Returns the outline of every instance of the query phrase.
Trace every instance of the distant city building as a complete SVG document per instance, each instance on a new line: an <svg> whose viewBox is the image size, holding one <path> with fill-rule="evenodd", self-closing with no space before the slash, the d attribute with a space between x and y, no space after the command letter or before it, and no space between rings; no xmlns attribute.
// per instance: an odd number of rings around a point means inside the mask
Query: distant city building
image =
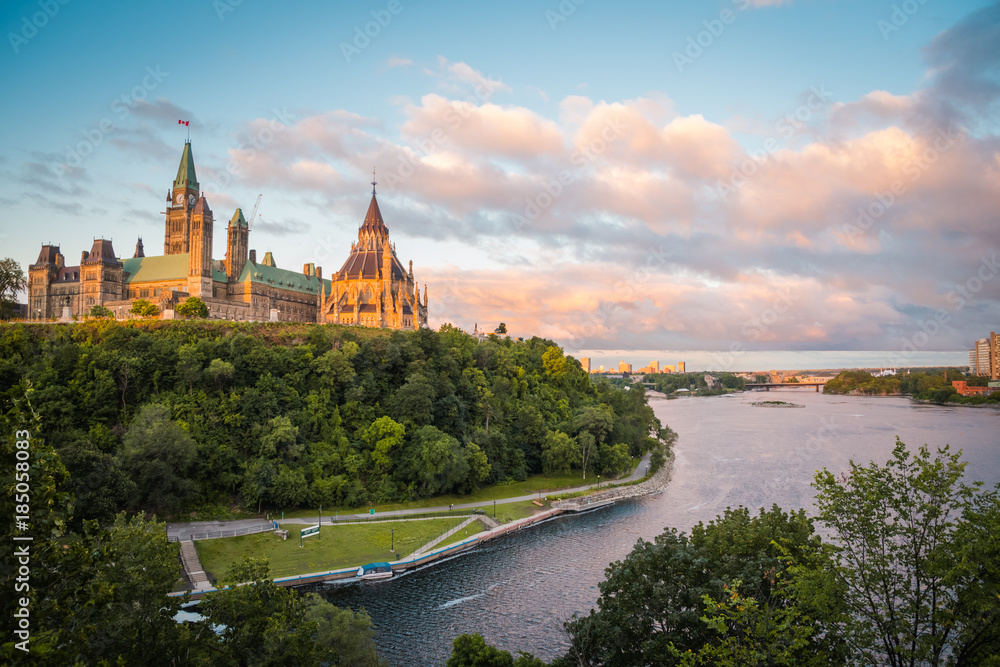
<svg viewBox="0 0 1000 667"><path fill-rule="evenodd" d="M995 388L987 387L968 386L967 382L963 380L964 381L952 381L952 385L960 395L965 396L987 395L997 390Z"/></svg>
<svg viewBox="0 0 1000 667"><path fill-rule="evenodd" d="M629 363L627 363L623 360L621 360L618 369L618 373L632 373L632 365Z"/></svg>
<svg viewBox="0 0 1000 667"><path fill-rule="evenodd" d="M658 361L655 360L650 362L649 366L651 374L652 373L658 373L660 369L660 366Z"/></svg>
<svg viewBox="0 0 1000 667"><path fill-rule="evenodd" d="M665 368L665 372L668 373L673 373L675 369L676 368L672 365L667 365Z"/></svg>
<svg viewBox="0 0 1000 667"><path fill-rule="evenodd" d="M685 363L687 362L682 361L677 363L677 372L680 373L684 373L685 371Z"/></svg>
<svg viewBox="0 0 1000 667"><path fill-rule="evenodd" d="M991 374L991 347L989 338L983 338L976 341L972 350L970 350L970 375L987 376Z"/></svg>
<svg viewBox="0 0 1000 667"><path fill-rule="evenodd" d="M590 358L586 357L582 357L579 361L580 361L582 368L585 372L590 373L591 367L591 362Z"/></svg>
<svg viewBox="0 0 1000 667"><path fill-rule="evenodd" d="M991 380L1000 380L1000 337L995 332L991 332L990 337L990 353L991 357L990 370L990 376Z"/></svg>

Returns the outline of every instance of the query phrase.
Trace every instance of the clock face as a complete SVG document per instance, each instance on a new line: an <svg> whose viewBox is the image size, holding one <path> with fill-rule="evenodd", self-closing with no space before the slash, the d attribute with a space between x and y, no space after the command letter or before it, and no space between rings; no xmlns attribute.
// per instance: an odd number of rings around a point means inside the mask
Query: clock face
<svg viewBox="0 0 1000 667"><path fill-rule="evenodd" d="M188 202L189 200L189 205L193 207L195 205L196 201L196 197L192 194L193 195L189 195Z"/></svg>
<svg viewBox="0 0 1000 667"><path fill-rule="evenodd" d="M184 203L184 194L182 193L178 193L175 197L175 203L179 205Z"/></svg>

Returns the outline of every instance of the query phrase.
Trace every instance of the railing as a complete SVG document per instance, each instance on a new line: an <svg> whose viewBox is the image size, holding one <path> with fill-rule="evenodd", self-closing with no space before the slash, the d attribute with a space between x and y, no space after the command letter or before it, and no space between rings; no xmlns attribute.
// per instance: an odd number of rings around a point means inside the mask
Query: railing
<svg viewBox="0 0 1000 667"><path fill-rule="evenodd" d="M336 524L343 523L365 523L420 519L447 518L468 517L475 513L470 509L448 511L393 515L387 514L331 516L323 516L324 521L329 521Z"/></svg>
<svg viewBox="0 0 1000 667"><path fill-rule="evenodd" d="M168 541L173 542L189 540L194 541L221 538L253 534L275 530L273 524L269 523L263 525L229 530L211 531L200 533L192 533L185 535L168 535Z"/></svg>
<svg viewBox="0 0 1000 667"><path fill-rule="evenodd" d="M457 518L474 516L474 512L468 509L450 511L397 515L378 514L372 515L354 515L336 516L324 515L322 519L325 525L332 524L371 523L442 518ZM189 533L177 535L168 535L168 541L175 542L188 540L195 541L248 535L271 531L275 529L272 521L261 525L235 529ZM288 524L292 519L275 519L274 522ZM302 519L309 521L309 517L301 517L294 520ZM313 524L301 524L304 526Z"/></svg>

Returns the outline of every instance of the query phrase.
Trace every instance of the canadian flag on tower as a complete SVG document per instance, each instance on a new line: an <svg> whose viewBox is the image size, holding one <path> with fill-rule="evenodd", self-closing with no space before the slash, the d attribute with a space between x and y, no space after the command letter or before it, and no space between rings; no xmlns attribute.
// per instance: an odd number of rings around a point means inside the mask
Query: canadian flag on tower
<svg viewBox="0 0 1000 667"><path fill-rule="evenodd" d="M189 126L190 122L191 121L179 120L178 119L178 124L184 125L185 126Z"/></svg>

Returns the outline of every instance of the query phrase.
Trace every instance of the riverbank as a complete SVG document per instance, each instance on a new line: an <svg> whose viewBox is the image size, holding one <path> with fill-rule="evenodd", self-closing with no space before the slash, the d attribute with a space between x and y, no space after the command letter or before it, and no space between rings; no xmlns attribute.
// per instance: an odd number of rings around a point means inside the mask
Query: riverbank
<svg viewBox="0 0 1000 667"><path fill-rule="evenodd" d="M560 516L593 510L627 499L659 492L669 484L673 473L675 457L672 451L660 470L638 483L630 483L594 491L594 493L554 503L551 508L526 517L493 527L448 545L399 559L389 563L394 573L416 569L454 556L470 550L486 542ZM351 580L355 578L357 571L364 563L348 567L275 578L274 584L285 587ZM189 591L191 600L198 600L217 589L213 587L206 587L193 591ZM183 596L186 592L172 592L170 596Z"/></svg>

